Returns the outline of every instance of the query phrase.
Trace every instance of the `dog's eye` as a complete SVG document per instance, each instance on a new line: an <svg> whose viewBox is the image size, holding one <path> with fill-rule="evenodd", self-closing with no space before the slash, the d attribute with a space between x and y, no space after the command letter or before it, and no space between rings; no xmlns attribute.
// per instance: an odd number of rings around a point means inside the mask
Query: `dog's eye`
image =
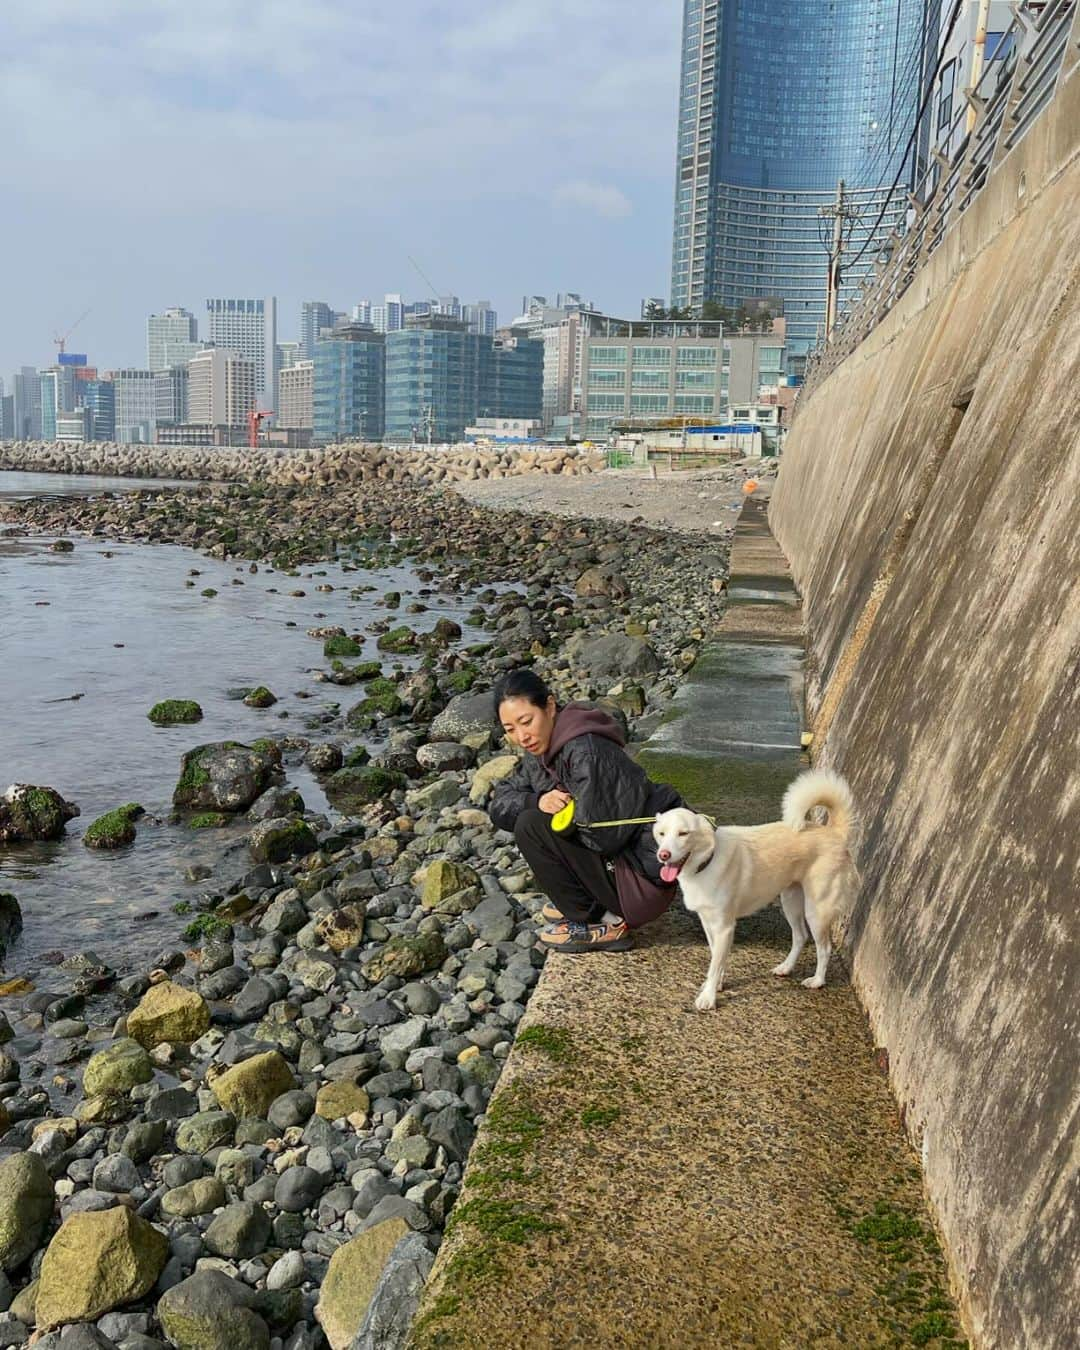
<svg viewBox="0 0 1080 1350"><path fill-rule="evenodd" d="M679 830L676 836L681 838L687 836L689 832L686 830Z"/></svg>

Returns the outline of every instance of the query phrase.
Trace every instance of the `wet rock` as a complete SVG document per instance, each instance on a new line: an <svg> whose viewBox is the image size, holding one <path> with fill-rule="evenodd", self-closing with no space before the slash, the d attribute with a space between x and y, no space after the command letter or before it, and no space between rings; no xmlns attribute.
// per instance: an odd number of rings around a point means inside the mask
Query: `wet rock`
<svg viewBox="0 0 1080 1350"><path fill-rule="evenodd" d="M372 765L358 768L342 768L332 775L323 786L330 804L345 815L359 815L363 809L387 796L396 789L404 787L407 781L404 774Z"/></svg>
<svg viewBox="0 0 1080 1350"><path fill-rule="evenodd" d="M281 817L266 820L256 826L249 838L249 851L254 862L282 863L292 858L306 856L317 848L317 839L310 827L302 820Z"/></svg>
<svg viewBox="0 0 1080 1350"><path fill-rule="evenodd" d="M245 1060L223 1073L212 1081L211 1088L220 1106L238 1119L249 1117L265 1118L271 1105L281 1094L296 1089L295 1079L285 1060L278 1051L269 1051Z"/></svg>
<svg viewBox="0 0 1080 1350"><path fill-rule="evenodd" d="M155 1283L167 1258L169 1246L166 1236L125 1207L121 1205L101 1212L76 1214L67 1219L49 1245L42 1262L35 1311L39 1328L74 1321L94 1320L107 1311L144 1296Z"/></svg>
<svg viewBox="0 0 1080 1350"><path fill-rule="evenodd" d="M343 753L339 746L329 743L325 743L311 747L307 754L306 762L311 771L319 776L330 774L341 768L343 763Z"/></svg>
<svg viewBox="0 0 1080 1350"><path fill-rule="evenodd" d="M267 820L303 813L305 806L302 796L296 789L285 785L270 787L257 798L248 812L249 818L256 820Z"/></svg>
<svg viewBox="0 0 1080 1350"><path fill-rule="evenodd" d="M56 840L62 836L67 822L80 814L78 806L66 801L54 788L23 784L12 784L0 799L0 844Z"/></svg>
<svg viewBox="0 0 1080 1350"><path fill-rule="evenodd" d="M151 987L127 1018L128 1036L148 1050L163 1042L174 1044L190 1044L206 1032L210 1024L210 1014L204 999L198 993L166 980Z"/></svg>
<svg viewBox="0 0 1080 1350"><path fill-rule="evenodd" d="M116 1092L127 1092L138 1084L149 1082L153 1077L153 1067L146 1049L133 1039L122 1039L96 1053L89 1061L84 1072L83 1082L84 1092L92 1096Z"/></svg>
<svg viewBox="0 0 1080 1350"><path fill-rule="evenodd" d="M439 772L463 770L471 766L476 757L476 752L467 746L451 741L431 742L420 747L416 754L417 761L422 769Z"/></svg>
<svg viewBox="0 0 1080 1350"><path fill-rule="evenodd" d="M153 724L161 726L194 723L202 720L203 712L199 704L193 700L177 699L169 699L156 703L146 715Z"/></svg>
<svg viewBox="0 0 1080 1350"><path fill-rule="evenodd" d="M40 1157L29 1153L16 1153L0 1162L0 1271L13 1271L31 1256L40 1244L52 1216L54 1199L52 1183L45 1165Z"/></svg>
<svg viewBox="0 0 1080 1350"><path fill-rule="evenodd" d="M173 794L174 805L187 809L237 812L248 809L260 794L268 788L280 757L276 750L260 742L260 748L232 742L221 742L197 746L182 757L181 775Z"/></svg>
<svg viewBox="0 0 1080 1350"><path fill-rule="evenodd" d="M243 700L244 704L250 708L261 709L269 708L278 702L277 698L266 686L258 686L250 691Z"/></svg>
<svg viewBox="0 0 1080 1350"><path fill-rule="evenodd" d="M355 900L329 911L316 925L316 933L320 941L337 954L360 945L363 940L367 906L362 900Z"/></svg>
<svg viewBox="0 0 1080 1350"><path fill-rule="evenodd" d="M441 778L423 787L412 790L406 794L406 805L413 814L424 814L437 811L444 807L454 805L458 800L462 790L460 785L452 779Z"/></svg>
<svg viewBox="0 0 1080 1350"><path fill-rule="evenodd" d="M346 1243L334 1253L322 1283L315 1315L325 1334L332 1350L348 1350L365 1317L383 1271L395 1246L409 1231L402 1220L392 1220L377 1226Z"/></svg>
<svg viewBox="0 0 1080 1350"><path fill-rule="evenodd" d="M251 1309L256 1295L241 1283L216 1270L201 1270L165 1292L158 1304L157 1313L167 1337L176 1350L269 1350L270 1336L268 1325Z"/></svg>
<svg viewBox="0 0 1080 1350"><path fill-rule="evenodd" d="M585 640L569 653L585 672L596 678L652 675L660 671L661 663L653 647L641 637L616 634L609 634L604 636Z"/></svg>
<svg viewBox="0 0 1080 1350"><path fill-rule="evenodd" d="M22 930L23 924L21 909L18 901L14 895L8 892L0 892L0 959L2 959L7 948Z"/></svg>

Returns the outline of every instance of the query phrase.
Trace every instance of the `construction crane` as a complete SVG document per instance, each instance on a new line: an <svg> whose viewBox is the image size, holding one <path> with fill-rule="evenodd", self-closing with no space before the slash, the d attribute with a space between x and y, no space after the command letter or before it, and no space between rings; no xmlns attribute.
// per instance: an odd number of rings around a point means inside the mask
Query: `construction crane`
<svg viewBox="0 0 1080 1350"><path fill-rule="evenodd" d="M253 409L247 413L248 446L253 449L258 448L261 426L262 422L273 416L272 412Z"/></svg>
<svg viewBox="0 0 1080 1350"><path fill-rule="evenodd" d="M417 262L411 255L407 255L410 263L427 286L436 302L440 302L440 297L429 278Z"/></svg>
<svg viewBox="0 0 1080 1350"><path fill-rule="evenodd" d="M58 354L62 357L65 353L65 344L75 330L88 315L92 311L88 307L69 328L63 335L54 335L53 342L58 348Z"/></svg>

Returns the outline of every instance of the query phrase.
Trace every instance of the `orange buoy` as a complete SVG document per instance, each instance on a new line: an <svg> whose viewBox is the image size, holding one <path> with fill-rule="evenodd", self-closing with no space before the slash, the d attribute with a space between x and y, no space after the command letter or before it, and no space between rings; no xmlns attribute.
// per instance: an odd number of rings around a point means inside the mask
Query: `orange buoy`
<svg viewBox="0 0 1080 1350"><path fill-rule="evenodd" d="M743 485L742 490L744 494L749 495L753 493L758 488L758 481L755 479L748 479Z"/></svg>

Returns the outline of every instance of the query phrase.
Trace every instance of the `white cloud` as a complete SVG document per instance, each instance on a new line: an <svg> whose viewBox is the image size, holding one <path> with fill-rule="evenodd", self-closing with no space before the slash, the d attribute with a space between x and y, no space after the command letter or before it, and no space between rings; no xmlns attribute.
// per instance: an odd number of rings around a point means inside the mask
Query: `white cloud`
<svg viewBox="0 0 1080 1350"><path fill-rule="evenodd" d="M582 180L575 180L560 184L555 190L553 196L555 202L562 207L585 211L592 214L608 218L626 217L632 214L631 202L621 190L613 185Z"/></svg>
<svg viewBox="0 0 1080 1350"><path fill-rule="evenodd" d="M399 0L393 5L324 0L0 0L0 125L5 126L6 254L21 261L0 340L0 370L48 355L48 331L32 332L38 312L65 314L73 281L107 258L102 290L139 314L171 302L198 305L216 287L233 283L239 293L279 293L286 307L314 286L336 303L411 286L406 253L421 255L446 289L489 294L506 309L526 290L595 288L620 265L602 222L635 217L625 242L637 258L656 258L649 280L624 279L630 295L654 293L667 266L681 13L672 0ZM95 305L101 338L106 363L137 358L142 337ZM69 238L83 254L65 261Z"/></svg>

